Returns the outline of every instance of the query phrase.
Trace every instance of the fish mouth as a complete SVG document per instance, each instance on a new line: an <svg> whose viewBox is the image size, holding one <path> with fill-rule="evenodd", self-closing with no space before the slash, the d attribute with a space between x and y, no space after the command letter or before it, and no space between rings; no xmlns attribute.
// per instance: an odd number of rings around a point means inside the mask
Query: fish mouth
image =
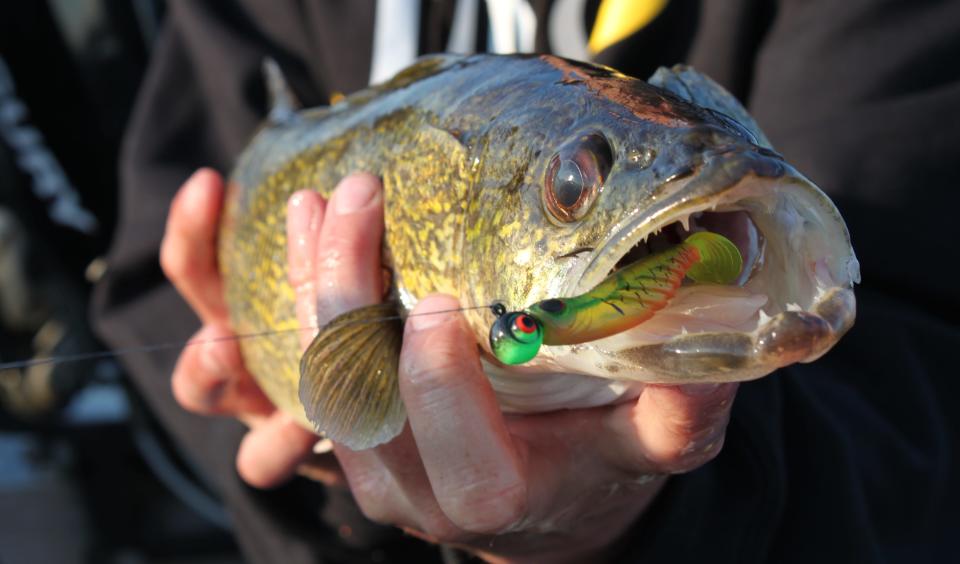
<svg viewBox="0 0 960 564"><path fill-rule="evenodd" d="M725 236L739 247L744 265L738 280L729 286L685 284L667 306L639 326L595 342L556 348L552 359L567 370L622 380L669 383L741 381L758 378L793 362L810 362L827 352L853 324L856 306L852 286L859 281L859 268L845 224L830 199L801 174L772 154L748 152L716 156L705 161L697 174L666 182L658 191L657 204L632 212L593 253L583 258L581 275L570 277L563 295L577 295L590 289L615 270L678 243L695 231L708 230Z"/></svg>

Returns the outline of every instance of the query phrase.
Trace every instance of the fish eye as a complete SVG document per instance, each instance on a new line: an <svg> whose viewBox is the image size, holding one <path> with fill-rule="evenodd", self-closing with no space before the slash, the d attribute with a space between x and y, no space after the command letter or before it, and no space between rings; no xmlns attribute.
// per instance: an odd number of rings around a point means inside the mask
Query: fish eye
<svg viewBox="0 0 960 564"><path fill-rule="evenodd" d="M597 132L581 136L564 146L560 150L552 159L547 169L544 186L544 198L547 209L557 220L566 223L576 221L582 218L590 208L600 191L612 165L612 151L605 137Z"/></svg>

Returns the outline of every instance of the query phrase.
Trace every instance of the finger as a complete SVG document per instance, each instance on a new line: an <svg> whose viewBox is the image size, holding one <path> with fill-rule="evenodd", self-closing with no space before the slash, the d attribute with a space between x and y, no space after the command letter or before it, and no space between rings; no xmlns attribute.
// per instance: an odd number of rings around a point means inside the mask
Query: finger
<svg viewBox="0 0 960 564"><path fill-rule="evenodd" d="M370 450L355 451L339 446L335 450L347 477L353 495L364 514L371 520L404 528L409 532L418 536L444 542L463 541L467 536L447 518L435 498L409 427L397 437L388 443Z"/></svg>
<svg viewBox="0 0 960 564"><path fill-rule="evenodd" d="M399 526L417 526L413 516L415 512L412 505L395 480L393 474L389 472L374 449L356 451L334 444L334 452L343 470L350 488L359 508L366 517L374 522Z"/></svg>
<svg viewBox="0 0 960 564"><path fill-rule="evenodd" d="M223 181L220 175L212 169L200 169L191 176L180 189L172 202L160 251L160 263L164 272L203 322L226 322L228 313L222 294L222 283L217 265L216 246L217 234L224 193Z"/></svg>
<svg viewBox="0 0 960 564"><path fill-rule="evenodd" d="M737 385L729 384L679 386L647 385L635 403L622 405L612 410L604 425L611 431L611 440L604 443L606 458L622 468L633 471L675 473L688 471L700 466L715 457L721 449Z"/></svg>
<svg viewBox="0 0 960 564"><path fill-rule="evenodd" d="M527 493L522 459L509 434L492 389L482 371L475 342L459 313L421 314L458 308L457 300L439 295L423 299L407 321L400 364L400 388L413 434L436 498L447 517L458 527L471 532L495 532L510 527L526 513Z"/></svg>
<svg viewBox="0 0 960 564"><path fill-rule="evenodd" d="M317 307L319 323L325 323L342 313L360 307L377 303L382 299L381 240L383 229L382 189L379 179L369 174L353 174L341 181L331 198L320 232L317 250L316 269L316 281L318 292Z"/></svg>
<svg viewBox="0 0 960 564"><path fill-rule="evenodd" d="M317 293L315 271L318 239L327 203L318 193L308 190L303 190L295 193L288 202L287 216L288 278L296 296L296 312L300 328L316 328L318 324L316 302ZM305 348L311 341L315 331L305 330L300 332L301 346Z"/></svg>
<svg viewBox="0 0 960 564"><path fill-rule="evenodd" d="M320 439L313 433L309 432L287 415L281 412L276 412L259 426L247 433L240 445L236 462L238 472L243 480L254 487L269 488L279 485L293 477L299 466L313 455L313 447Z"/></svg>
<svg viewBox="0 0 960 564"><path fill-rule="evenodd" d="M203 326L190 341L198 344L189 345L184 349L175 367L172 379L172 387L175 398L182 407L199 414L246 415L267 415L275 408L245 369L237 342L229 339L234 334L223 325L209 324Z"/></svg>

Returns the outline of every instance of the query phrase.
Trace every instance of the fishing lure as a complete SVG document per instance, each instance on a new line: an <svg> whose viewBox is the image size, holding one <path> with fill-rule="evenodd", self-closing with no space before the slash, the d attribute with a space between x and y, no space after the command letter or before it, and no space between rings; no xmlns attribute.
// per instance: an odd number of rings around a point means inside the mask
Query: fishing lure
<svg viewBox="0 0 960 564"><path fill-rule="evenodd" d="M651 255L614 272L588 292L575 297L547 299L536 303L522 311L509 312L500 304L493 309L497 318L491 327L489 338L491 349L498 360L507 365L521 364L532 360L543 345L568 345L598 340L632 328L651 318L655 312L665 307L676 294L686 277L696 283L729 284L736 280L742 268L742 258L736 245L721 235L710 232L696 232L681 243L659 253Z"/></svg>

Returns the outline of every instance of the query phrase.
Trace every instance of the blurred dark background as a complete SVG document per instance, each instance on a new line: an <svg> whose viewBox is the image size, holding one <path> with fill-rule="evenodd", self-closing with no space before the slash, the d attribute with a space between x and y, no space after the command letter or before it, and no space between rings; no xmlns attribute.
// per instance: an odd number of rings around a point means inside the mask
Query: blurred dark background
<svg viewBox="0 0 960 564"><path fill-rule="evenodd" d="M0 3L0 362L103 350L90 329L86 311L91 286L104 271L104 254L114 227L117 198L116 160L122 133L165 8L161 0L41 0ZM111 358L0 371L0 563L221 563L241 561L229 533L229 522L218 501L196 481L190 469L175 455L162 432L126 385L120 366Z"/></svg>

